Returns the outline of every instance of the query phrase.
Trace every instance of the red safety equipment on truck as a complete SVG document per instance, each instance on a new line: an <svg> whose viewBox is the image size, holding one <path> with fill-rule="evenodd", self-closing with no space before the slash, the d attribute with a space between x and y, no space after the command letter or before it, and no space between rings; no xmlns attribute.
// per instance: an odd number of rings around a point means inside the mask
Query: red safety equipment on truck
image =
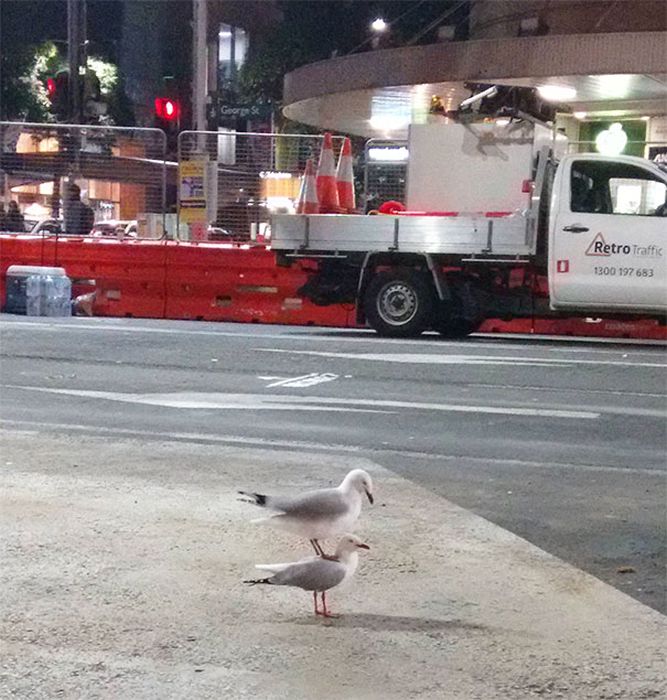
<svg viewBox="0 0 667 700"><path fill-rule="evenodd" d="M390 215L398 213L403 212L407 209L402 203L394 200L390 200L385 202L379 206L378 211L381 215L382 214Z"/></svg>

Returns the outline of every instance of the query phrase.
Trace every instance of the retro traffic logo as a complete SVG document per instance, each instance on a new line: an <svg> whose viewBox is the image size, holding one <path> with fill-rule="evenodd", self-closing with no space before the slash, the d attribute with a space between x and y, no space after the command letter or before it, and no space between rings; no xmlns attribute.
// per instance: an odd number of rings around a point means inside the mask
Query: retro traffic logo
<svg viewBox="0 0 667 700"><path fill-rule="evenodd" d="M644 246L636 244L629 244L607 243L604 238L601 232L598 232L584 253L588 256L609 257L613 255L632 255L636 257L651 258L663 257L663 248L653 244Z"/></svg>

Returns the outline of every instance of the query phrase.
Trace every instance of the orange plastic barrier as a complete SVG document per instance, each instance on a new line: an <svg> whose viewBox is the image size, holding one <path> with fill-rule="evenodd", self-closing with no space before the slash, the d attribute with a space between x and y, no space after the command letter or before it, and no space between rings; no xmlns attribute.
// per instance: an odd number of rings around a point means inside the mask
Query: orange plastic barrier
<svg viewBox="0 0 667 700"><path fill-rule="evenodd" d="M75 293L95 288L96 297L93 309L95 315L244 322L341 327L355 327L355 312L351 305L318 306L298 296L297 291L307 280L306 263L296 263L289 268L276 266L274 253L265 247L224 243L201 243L87 238L39 237L24 235L0 234L0 301L4 307L7 269L11 264L62 266L73 280ZM493 333L516 333L667 340L667 328L655 320L569 318L565 319L522 318L509 321L490 319L484 322L479 331Z"/></svg>
<svg viewBox="0 0 667 700"><path fill-rule="evenodd" d="M62 237L0 236L0 264L2 293L4 302L6 268L12 264L23 264L57 266L63 267L72 280L75 294L97 288L95 313L99 315L164 318L165 245L160 241L124 241L75 237Z"/></svg>
<svg viewBox="0 0 667 700"><path fill-rule="evenodd" d="M4 308L6 297L6 278L7 268L12 265L48 266L53 264L45 260L43 245L35 245L41 241L35 237L9 234L0 234L0 308Z"/></svg>
<svg viewBox="0 0 667 700"><path fill-rule="evenodd" d="M121 241L114 239L80 238L60 238L56 241L52 238L48 243L53 245L53 263L64 268L73 280L87 279L95 280L97 293L94 309L97 315L155 318L163 318L165 305L164 281L165 275L165 247L162 241L135 240Z"/></svg>
<svg viewBox="0 0 667 700"><path fill-rule="evenodd" d="M297 290L307 279L306 273L297 266L286 268L276 266L274 253L265 247L244 245L203 243L180 243L172 242L167 245L166 318L289 324L295 325L354 326L354 309L340 306L318 307L297 295Z"/></svg>

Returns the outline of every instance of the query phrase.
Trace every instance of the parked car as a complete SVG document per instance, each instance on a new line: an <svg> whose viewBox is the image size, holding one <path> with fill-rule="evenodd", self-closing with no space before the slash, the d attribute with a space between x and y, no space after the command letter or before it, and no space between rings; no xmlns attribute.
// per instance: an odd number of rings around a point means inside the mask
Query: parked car
<svg viewBox="0 0 667 700"><path fill-rule="evenodd" d="M63 220L50 218L38 221L33 225L29 232L34 235L40 235L44 236L53 235L61 235L64 233L63 228Z"/></svg>
<svg viewBox="0 0 667 700"><path fill-rule="evenodd" d="M95 223L91 232L91 236L96 237L137 238L137 224L136 220L106 220Z"/></svg>
<svg viewBox="0 0 667 700"><path fill-rule="evenodd" d="M207 230L208 240L213 241L227 241L233 239L233 233L230 231L221 227L209 225Z"/></svg>

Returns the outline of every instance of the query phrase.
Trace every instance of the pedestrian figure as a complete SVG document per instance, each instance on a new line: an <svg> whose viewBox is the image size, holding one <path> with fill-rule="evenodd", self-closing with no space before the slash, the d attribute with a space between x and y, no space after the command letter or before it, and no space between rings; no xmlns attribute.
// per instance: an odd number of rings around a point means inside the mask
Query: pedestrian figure
<svg viewBox="0 0 667 700"><path fill-rule="evenodd" d="M16 232L25 232L24 218L19 209L17 202L12 200L8 205L8 210L5 219L5 226L7 231Z"/></svg>
<svg viewBox="0 0 667 700"><path fill-rule="evenodd" d="M68 200L65 207L64 218L64 224L65 232L70 235L85 236L89 234L94 224L94 213L91 207L82 202L80 198L80 188L75 184L70 184L68 191Z"/></svg>

